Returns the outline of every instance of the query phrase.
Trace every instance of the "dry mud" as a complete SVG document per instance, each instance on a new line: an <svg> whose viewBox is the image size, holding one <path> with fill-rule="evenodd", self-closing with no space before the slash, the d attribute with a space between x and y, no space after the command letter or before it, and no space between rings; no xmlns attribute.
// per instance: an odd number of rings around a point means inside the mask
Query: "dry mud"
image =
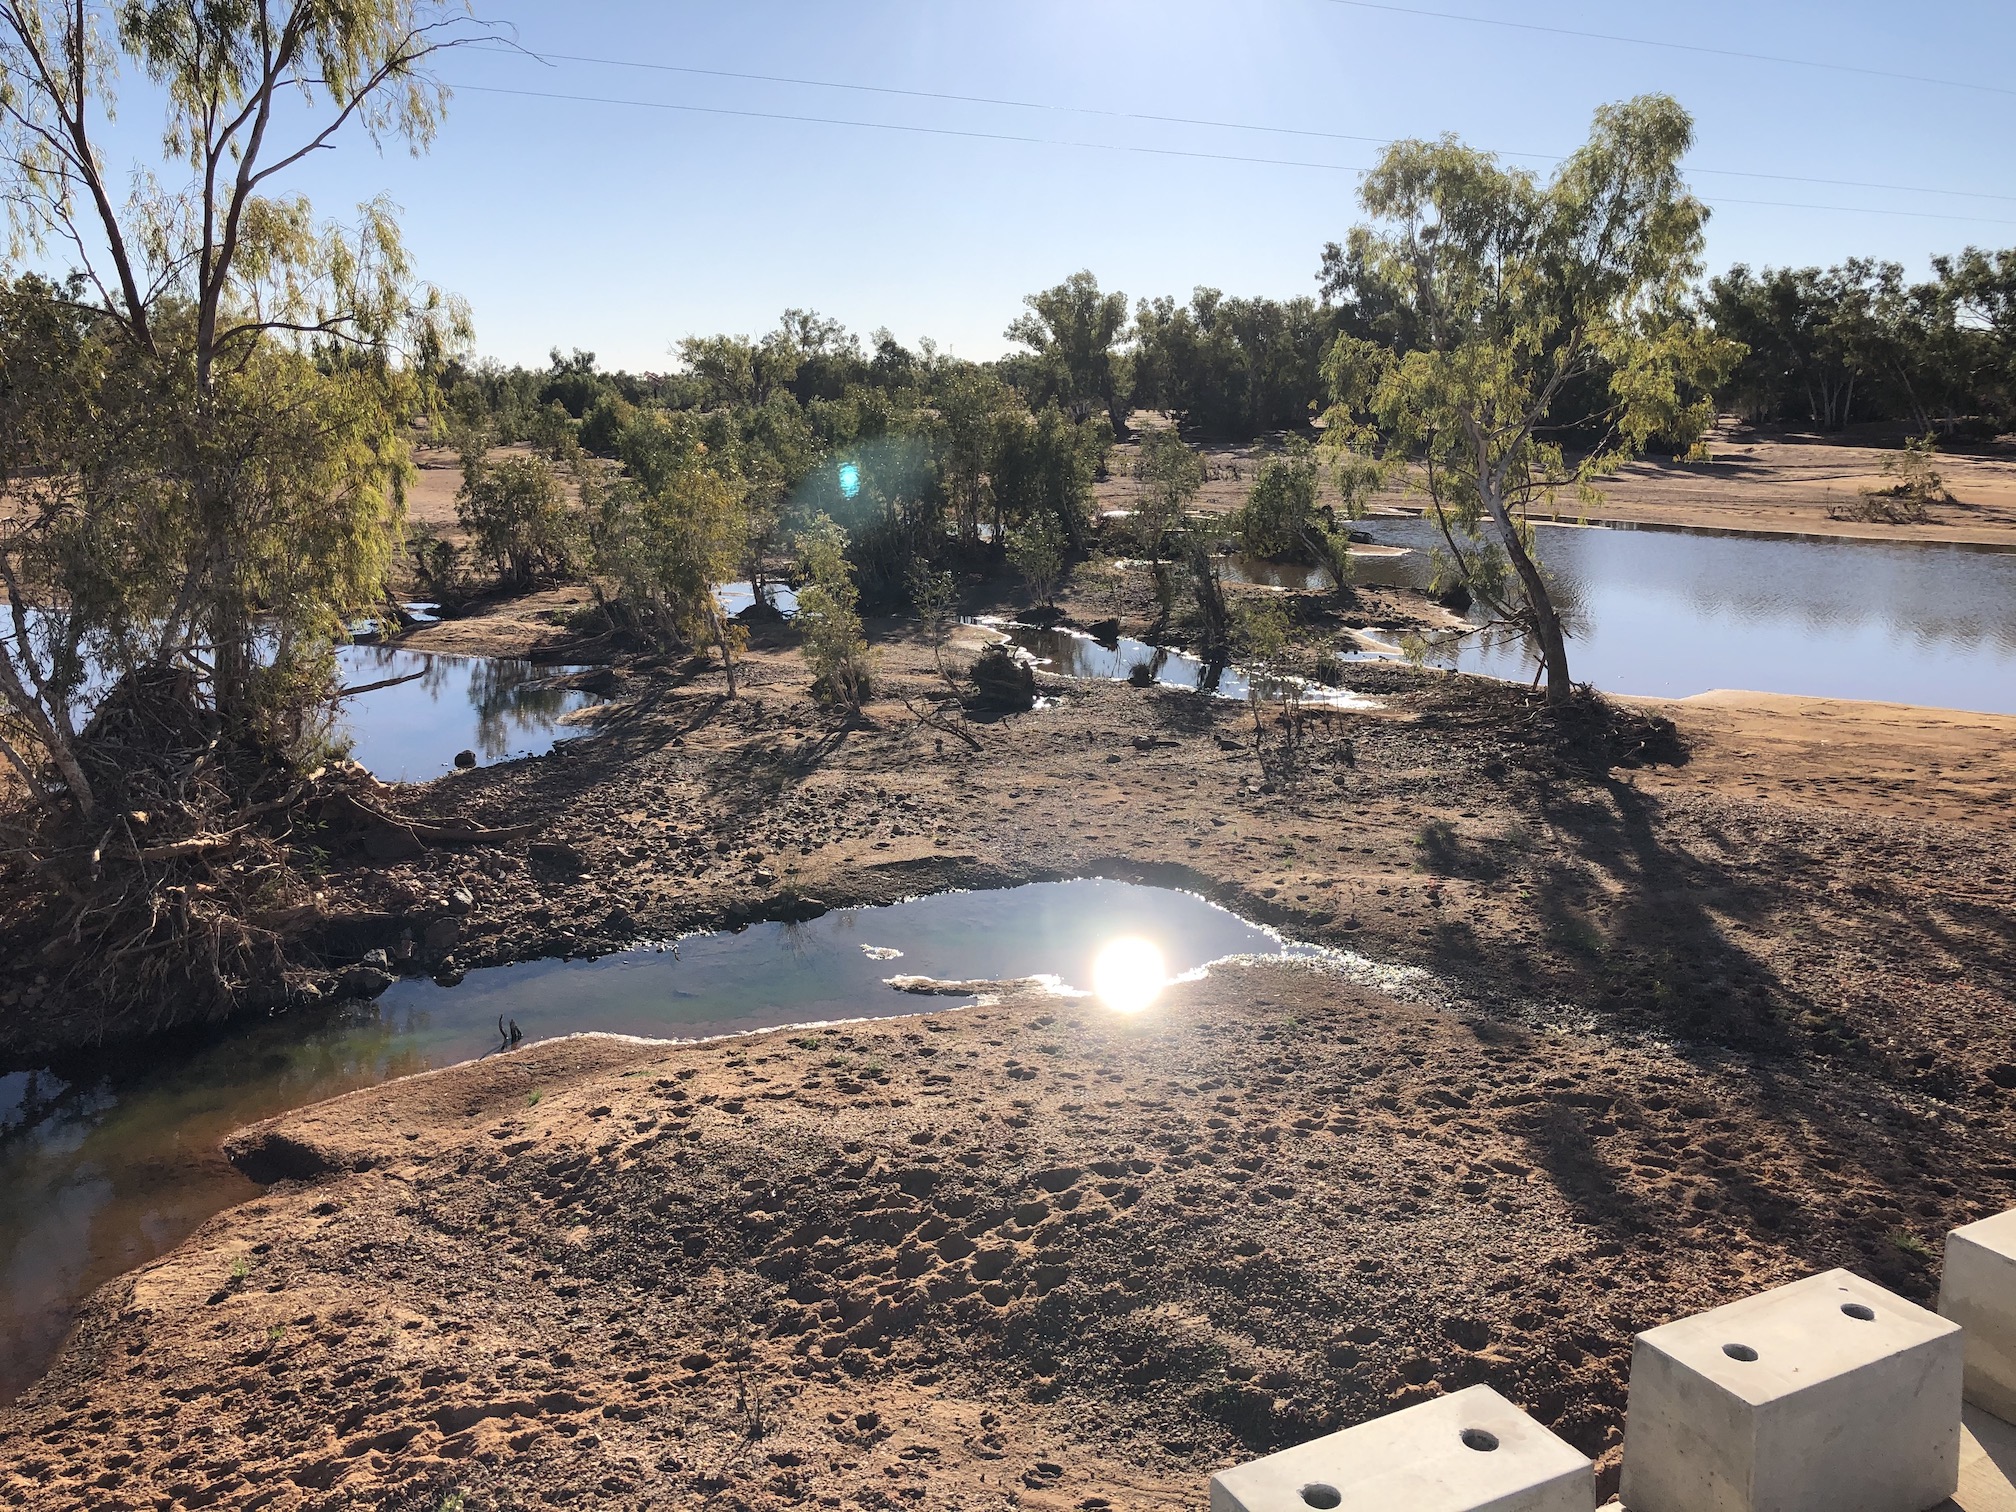
<svg viewBox="0 0 2016 1512"><path fill-rule="evenodd" d="M465 1505L1135 1508L1198 1505L1211 1468L1480 1380L1497 1386L1615 1473L1631 1332L1823 1265L1845 1264L1922 1300L1933 1278L1895 1236L1969 1220L2016 1198L2004 1134L1912 1094L1773 1061L1465 1008L1415 980L1393 995L1321 966L1222 967L1137 1018L1032 993L966 1011L681 1047L569 1038L306 1109L239 1135L233 1157L274 1186L264 1198L218 1217L173 1254L105 1289L59 1368L0 1421L0 1498L24 1506L435 1507L456 1491Z"/></svg>

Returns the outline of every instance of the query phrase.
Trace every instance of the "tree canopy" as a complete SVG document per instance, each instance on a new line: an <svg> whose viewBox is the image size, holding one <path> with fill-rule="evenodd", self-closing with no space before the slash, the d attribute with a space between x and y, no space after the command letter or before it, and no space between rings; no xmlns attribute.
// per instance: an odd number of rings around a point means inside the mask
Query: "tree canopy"
<svg viewBox="0 0 2016 1512"><path fill-rule="evenodd" d="M1464 557L1452 526L1474 536L1487 524L1517 584L1518 600L1500 595L1480 563L1474 586L1533 639L1546 672L1550 702L1566 701L1571 689L1564 630L1523 516L1528 503L1566 488L1584 491L1656 435L1697 438L1714 418L1709 390L1736 354L1686 308L1690 282L1697 275L1707 209L1685 189L1678 163L1692 142L1692 120L1671 98L1654 95L1599 109L1590 138L1546 183L1451 138L1393 143L1364 182L1360 199L1373 224L1352 231L1348 257L1418 343L1401 352L1361 337L1341 336L1326 357L1337 434L1372 437L1358 423L1370 419L1381 449L1426 463L1425 486L1458 558ZM1566 421L1596 439L1575 461L1549 431ZM1583 413L1564 418L1556 406L1570 394L1583 395Z"/></svg>

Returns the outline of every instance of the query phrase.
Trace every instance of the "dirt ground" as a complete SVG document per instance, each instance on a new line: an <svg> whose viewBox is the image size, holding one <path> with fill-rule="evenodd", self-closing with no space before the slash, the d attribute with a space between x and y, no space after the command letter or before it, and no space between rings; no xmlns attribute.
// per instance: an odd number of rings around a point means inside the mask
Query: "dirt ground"
<svg viewBox="0 0 2016 1512"><path fill-rule="evenodd" d="M2016 1195L2004 1126L1860 1078L1559 1020L1482 1013L1426 995L1384 995L1319 966L1224 968L1136 1018L1028 992L987 1007L674 1049L599 1038L561 1040L322 1105L239 1135L235 1158L275 1187L105 1293L57 1371L0 1423L0 1495L33 1506L429 1507L588 1506L1162 1508L1198 1504L1212 1468L1481 1380L1495 1385L1615 1472L1631 1332L1825 1265L1846 1264L1922 1300L1932 1285L1925 1259L1895 1239L1986 1214Z"/></svg>
<svg viewBox="0 0 2016 1512"><path fill-rule="evenodd" d="M614 949L629 940L935 890L1094 874L1189 887L1299 937L1422 975L1227 967L1135 1020L1052 998L693 1048L565 1038L293 1114L236 1142L243 1168L279 1185L98 1294L50 1376L0 1415L0 1499L19 1506L961 1506L1195 1506L1211 1468L1471 1381L1489 1380L1597 1459L1612 1482L1631 1332L1832 1263L1927 1300L1946 1228L2014 1204L2016 719L1743 695L1649 705L1552 732L1517 689L1383 665L1348 672L1375 709L1317 711L1297 746L1238 704L1161 688L1042 679L1049 707L967 723L978 749L913 717L932 695L931 652L909 625L876 624L877 698L854 729L814 704L788 628L759 629L736 701L712 669L620 661L596 739L382 796L401 813L537 827L535 838L389 864L331 856L329 950L421 939L455 887L474 897L448 959L406 955L416 971ZM424 634L479 633L500 649L552 648L567 595ZM535 1042L567 1031L559 1006L525 1023ZM1672 718L1677 742L1631 715Z"/></svg>
<svg viewBox="0 0 2016 1512"><path fill-rule="evenodd" d="M1572 495L1562 497L1555 518L1753 532L1964 544L2016 549L2016 451L2001 443L1941 453L1936 463L1953 501L1932 507L1927 524L1895 525L1829 518L1830 509L1853 504L1862 491L1888 487L1882 462L1896 455L1902 438L1893 431L1858 430L1828 436L1755 428L1726 417L1707 438L1709 461L1679 462L1653 458L1632 463L1601 483L1604 502L1585 511ZM1278 438L1264 438L1251 444L1204 447L1208 475L1198 505L1209 512L1230 513L1243 506L1260 464L1279 446ZM1140 487L1130 472L1135 444L1116 447L1110 476L1097 489L1101 509L1131 509ZM1419 511L1424 499L1398 482L1378 498L1378 507ZM1533 517L1550 518L1543 507Z"/></svg>

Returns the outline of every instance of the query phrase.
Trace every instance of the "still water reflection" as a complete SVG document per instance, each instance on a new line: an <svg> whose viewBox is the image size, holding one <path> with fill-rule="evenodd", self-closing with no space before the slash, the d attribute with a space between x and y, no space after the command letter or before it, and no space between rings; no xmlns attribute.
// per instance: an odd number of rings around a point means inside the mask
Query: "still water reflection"
<svg viewBox="0 0 2016 1512"><path fill-rule="evenodd" d="M1878 700L2016 714L2016 554L1926 545L1735 536L1541 524L1537 531L1542 558L1580 597L1584 624L1569 650L1575 675L1614 692L1683 697L1718 688ZM1424 577L1440 535L1427 519L1372 518L1357 523L1381 543L1411 547ZM1490 675L1530 678L1533 665L1518 648L1466 646L1452 663Z"/></svg>
<svg viewBox="0 0 2016 1512"><path fill-rule="evenodd" d="M424 782L451 770L458 751L473 750L484 763L547 752L558 742L588 732L589 725L567 723L567 717L597 702L592 695L564 685L564 679L588 668L537 664L520 660L441 655L379 645L353 645L338 650L342 683L353 687L419 674L417 678L346 700L341 707L342 731L351 741L351 756L384 782Z"/></svg>
<svg viewBox="0 0 2016 1512"><path fill-rule="evenodd" d="M35 1380L67 1333L79 1303L98 1284L173 1247L206 1217L256 1191L217 1154L221 1139L244 1124L362 1086L495 1051L497 1015L515 1018L533 1039L592 1029L675 1039L819 1020L921 1012L942 1004L894 992L886 980L900 974L959 980L1052 975L1068 987L1093 988L1102 950L1116 940L1147 942L1176 977L1233 954L1319 955L1188 893L1088 879L987 892L939 894L883 908L836 911L804 925L765 924L589 961L546 961L474 972L453 990L423 981L400 982L375 1004L316 1016L294 1015L242 1027L206 1047L171 1057L156 1052L120 1072L68 1082L45 1071L0 1076L0 1402Z"/></svg>

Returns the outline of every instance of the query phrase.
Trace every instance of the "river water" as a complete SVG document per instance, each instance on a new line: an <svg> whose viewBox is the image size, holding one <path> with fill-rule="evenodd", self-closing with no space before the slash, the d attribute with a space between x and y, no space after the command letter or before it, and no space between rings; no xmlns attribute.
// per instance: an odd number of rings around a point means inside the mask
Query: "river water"
<svg viewBox="0 0 2016 1512"><path fill-rule="evenodd" d="M257 1192L218 1153L223 1138L244 1125L346 1091L498 1051L497 1016L516 1020L530 1040L592 1030L676 1040L815 1021L934 1011L959 1000L902 994L887 983L900 975L962 981L1052 976L1060 990L1091 989L1102 949L1120 938L1151 941L1172 978L1233 955L1321 956L1191 894L1098 879L939 894L881 908L838 910L805 924L768 923L587 961L542 961L473 972L453 990L424 980L401 981L374 1004L239 1024L206 1045L172 1054L154 1051L115 1071L68 1080L47 1071L0 1075L0 1403L34 1381L68 1333L78 1306L94 1287L170 1249L206 1217Z"/></svg>
<svg viewBox="0 0 2016 1512"><path fill-rule="evenodd" d="M1616 693L1680 698L1720 688L1906 703L2016 714L2016 553L1917 544L1540 524L1535 528L1541 558L1564 583L1578 610L1569 649L1572 675ZM1383 546L1410 548L1407 557L1356 557L1356 581L1401 586L1425 586L1441 535L1426 518L1373 517L1353 523ZM1519 647L1490 646L1473 639L1437 663L1500 677L1530 680L1534 665ZM1292 587L1278 564L1244 565L1234 562L1231 577Z"/></svg>

